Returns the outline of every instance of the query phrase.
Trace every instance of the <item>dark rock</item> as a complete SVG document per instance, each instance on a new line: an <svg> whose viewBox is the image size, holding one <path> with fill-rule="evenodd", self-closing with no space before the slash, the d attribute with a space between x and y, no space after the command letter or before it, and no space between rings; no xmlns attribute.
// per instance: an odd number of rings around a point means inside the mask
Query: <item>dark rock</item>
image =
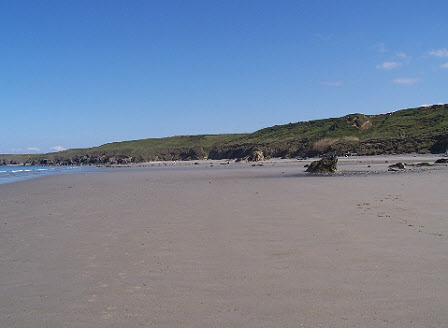
<svg viewBox="0 0 448 328"><path fill-rule="evenodd" d="M435 161L435 164L444 164L448 163L448 158L441 158L443 159L439 159Z"/></svg>
<svg viewBox="0 0 448 328"><path fill-rule="evenodd" d="M306 171L306 172L315 173L335 173L337 170L337 166L338 158L336 157L330 157L328 158L324 158L318 161L315 161L310 164Z"/></svg>
<svg viewBox="0 0 448 328"><path fill-rule="evenodd" d="M389 166L389 171L393 171L402 170L406 169L406 165L404 163L398 162L398 163L390 165Z"/></svg>
<svg viewBox="0 0 448 328"><path fill-rule="evenodd" d="M203 148L204 147L197 146L190 148L189 148L179 153L177 153L173 151L172 154L173 160L196 160L203 159L205 154Z"/></svg>
<svg viewBox="0 0 448 328"><path fill-rule="evenodd" d="M430 153L445 153L448 149L448 134L446 134L438 136L436 142L428 149L432 152Z"/></svg>
<svg viewBox="0 0 448 328"><path fill-rule="evenodd" d="M426 167L433 166L433 165L427 162L421 162L423 163L418 163L414 165L417 167Z"/></svg>

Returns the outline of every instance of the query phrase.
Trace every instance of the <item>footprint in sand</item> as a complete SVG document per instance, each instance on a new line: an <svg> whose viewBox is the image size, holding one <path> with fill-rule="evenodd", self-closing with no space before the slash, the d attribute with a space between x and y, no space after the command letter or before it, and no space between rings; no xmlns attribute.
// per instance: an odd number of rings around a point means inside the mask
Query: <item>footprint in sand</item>
<svg viewBox="0 0 448 328"><path fill-rule="evenodd" d="M92 303L90 302L96 302L97 295L93 294L91 297L91 298L88 299L88 302Z"/></svg>
<svg viewBox="0 0 448 328"><path fill-rule="evenodd" d="M115 314L114 312L118 311L116 306L108 306L105 311L102 311L102 319L108 319L112 318Z"/></svg>

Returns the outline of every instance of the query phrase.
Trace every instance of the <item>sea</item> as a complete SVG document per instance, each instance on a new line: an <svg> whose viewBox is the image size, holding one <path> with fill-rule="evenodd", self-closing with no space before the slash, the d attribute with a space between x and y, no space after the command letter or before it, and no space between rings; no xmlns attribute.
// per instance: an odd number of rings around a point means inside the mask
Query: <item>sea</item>
<svg viewBox="0 0 448 328"><path fill-rule="evenodd" d="M87 171L93 171L96 167L69 166L4 166L0 166L0 184L10 183L20 181L32 179L41 177L46 176L60 174L72 174L83 173Z"/></svg>

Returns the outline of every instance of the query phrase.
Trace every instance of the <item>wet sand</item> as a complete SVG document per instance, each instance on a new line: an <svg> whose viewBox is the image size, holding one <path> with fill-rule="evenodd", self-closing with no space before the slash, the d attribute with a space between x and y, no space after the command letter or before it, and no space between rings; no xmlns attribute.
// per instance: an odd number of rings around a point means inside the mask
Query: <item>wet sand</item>
<svg viewBox="0 0 448 328"><path fill-rule="evenodd" d="M334 176L309 176L303 173L305 161L264 162L263 166L239 165L189 166L173 169L132 168L85 175L54 176L0 186L0 327L425 327L448 327L448 170L446 166L403 173L385 173L388 164L383 157L340 160L341 174ZM424 158L405 158L417 162L428 161ZM399 160L392 157L389 164Z"/></svg>

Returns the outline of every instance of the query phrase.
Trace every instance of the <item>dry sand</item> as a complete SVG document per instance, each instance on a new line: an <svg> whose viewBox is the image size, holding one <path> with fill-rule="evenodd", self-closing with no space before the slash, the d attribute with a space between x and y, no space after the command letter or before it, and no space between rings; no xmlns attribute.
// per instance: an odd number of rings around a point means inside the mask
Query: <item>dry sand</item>
<svg viewBox="0 0 448 328"><path fill-rule="evenodd" d="M0 327L328 327L448 327L448 171L446 166L405 173L357 174L341 174L334 176L308 176L302 173L304 162L284 162L267 162L261 167L223 165L157 169L117 169L113 172L82 175L55 176L0 186ZM383 172L387 166L383 157L341 161L341 172L370 170Z"/></svg>

